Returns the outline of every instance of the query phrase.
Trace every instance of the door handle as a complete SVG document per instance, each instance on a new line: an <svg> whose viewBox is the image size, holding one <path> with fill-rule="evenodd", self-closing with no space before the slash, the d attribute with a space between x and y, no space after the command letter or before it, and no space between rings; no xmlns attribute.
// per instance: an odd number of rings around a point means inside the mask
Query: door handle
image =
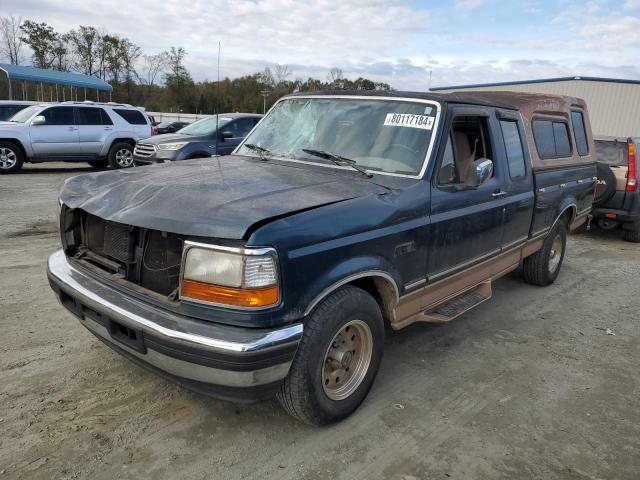
<svg viewBox="0 0 640 480"><path fill-rule="evenodd" d="M109 130L107 131L113 130L113 127L104 127L105 132L106 131Z"/></svg>
<svg viewBox="0 0 640 480"><path fill-rule="evenodd" d="M76 127L68 127L69 132L70 131L72 131L76 130Z"/></svg>
<svg viewBox="0 0 640 480"><path fill-rule="evenodd" d="M507 196L507 192L503 191L497 191L493 193L492 192L492 197L497 198L504 198Z"/></svg>

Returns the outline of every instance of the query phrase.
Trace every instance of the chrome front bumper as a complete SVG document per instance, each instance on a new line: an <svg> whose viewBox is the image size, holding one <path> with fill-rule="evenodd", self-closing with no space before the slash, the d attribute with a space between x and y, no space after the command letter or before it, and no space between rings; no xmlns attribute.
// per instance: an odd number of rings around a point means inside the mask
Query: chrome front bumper
<svg viewBox="0 0 640 480"><path fill-rule="evenodd" d="M303 329L300 323L277 329L252 329L229 326L186 317L139 300L108 285L69 261L61 249L48 258L47 275L51 286L62 305L76 315L84 326L105 343L133 361L193 390L229 400L251 401L269 397L277 390L280 382L287 374Z"/></svg>

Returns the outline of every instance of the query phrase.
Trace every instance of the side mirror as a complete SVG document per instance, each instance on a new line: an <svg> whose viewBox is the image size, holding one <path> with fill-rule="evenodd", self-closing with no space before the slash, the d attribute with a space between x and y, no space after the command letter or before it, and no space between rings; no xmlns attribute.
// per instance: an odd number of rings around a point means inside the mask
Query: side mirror
<svg viewBox="0 0 640 480"><path fill-rule="evenodd" d="M31 123L33 124L31 125L44 125L46 122L46 120L44 116L43 115L39 115L34 117Z"/></svg>
<svg viewBox="0 0 640 480"><path fill-rule="evenodd" d="M223 140L231 138L233 138L233 133L230 131L222 131L220 134L220 138Z"/></svg>
<svg viewBox="0 0 640 480"><path fill-rule="evenodd" d="M491 178L493 174L493 162L490 160L485 158L481 158L474 161L471 165L465 179L465 186L473 188L477 188Z"/></svg>

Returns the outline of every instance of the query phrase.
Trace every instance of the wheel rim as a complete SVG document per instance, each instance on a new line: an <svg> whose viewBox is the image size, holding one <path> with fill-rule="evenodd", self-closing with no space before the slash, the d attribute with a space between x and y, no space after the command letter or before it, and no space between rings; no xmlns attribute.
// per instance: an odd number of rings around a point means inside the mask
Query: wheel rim
<svg viewBox="0 0 640 480"><path fill-rule="evenodd" d="M560 235L558 235L554 238L550 252L548 265L550 273L555 273L560 263L562 257L563 247L562 239Z"/></svg>
<svg viewBox="0 0 640 480"><path fill-rule="evenodd" d="M127 149L120 149L115 153L116 163L121 167L128 167L132 165L133 161L133 154L131 150Z"/></svg>
<svg viewBox="0 0 640 480"><path fill-rule="evenodd" d="M365 377L371 363L373 348L373 337L369 326L361 320L352 320L343 326L334 336L325 353L322 372L322 383L325 394L332 400L341 400L350 396L360 385Z"/></svg>
<svg viewBox="0 0 640 480"><path fill-rule="evenodd" d="M0 150L0 169L9 169L16 165L17 161L17 157L16 153L12 150L3 146Z"/></svg>

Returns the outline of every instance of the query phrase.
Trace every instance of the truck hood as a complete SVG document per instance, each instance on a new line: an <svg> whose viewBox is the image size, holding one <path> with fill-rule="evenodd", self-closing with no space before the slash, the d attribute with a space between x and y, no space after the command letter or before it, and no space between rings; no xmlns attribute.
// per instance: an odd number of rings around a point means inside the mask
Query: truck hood
<svg viewBox="0 0 640 480"><path fill-rule="evenodd" d="M384 193L388 190L354 173L291 163L259 160L236 156L228 156L194 160L78 176L67 180L61 191L60 200L70 208L78 208L107 220L147 228L181 234L217 238L238 239L247 238L252 226L303 211L361 196Z"/></svg>

